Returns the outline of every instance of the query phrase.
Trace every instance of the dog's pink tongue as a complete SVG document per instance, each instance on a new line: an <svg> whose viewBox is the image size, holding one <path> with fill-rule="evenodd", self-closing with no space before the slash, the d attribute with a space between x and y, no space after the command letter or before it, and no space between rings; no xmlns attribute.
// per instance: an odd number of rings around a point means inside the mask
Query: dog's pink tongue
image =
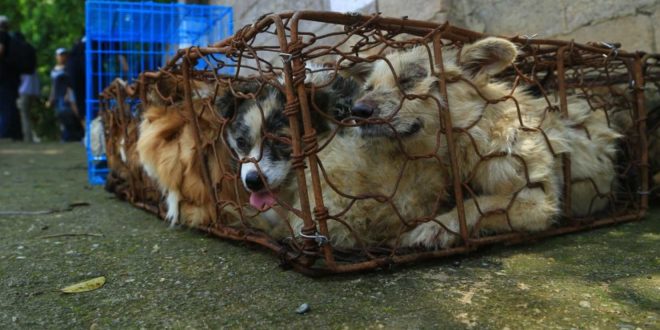
<svg viewBox="0 0 660 330"><path fill-rule="evenodd" d="M275 196L271 192L267 191L261 192L255 192L251 193L249 201L251 205L258 209L262 209L266 207L272 207L276 202Z"/></svg>

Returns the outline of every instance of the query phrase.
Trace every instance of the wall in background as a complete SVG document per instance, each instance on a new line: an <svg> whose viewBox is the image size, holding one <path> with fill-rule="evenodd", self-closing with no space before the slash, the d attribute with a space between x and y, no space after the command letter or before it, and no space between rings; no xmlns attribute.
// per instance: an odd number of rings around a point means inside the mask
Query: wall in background
<svg viewBox="0 0 660 330"><path fill-rule="evenodd" d="M376 0L355 11L371 14L377 10L388 16L398 17L407 16L411 19L445 22L448 18L452 24L485 33L505 36L537 34L537 38L555 38L569 40L574 39L578 42L596 41L613 42L620 42L625 50L640 50L660 53L660 0L558 0L554 1L540 0L501 0L497 1L485 0ZM353 8L353 1L331 0L210 0L211 3L233 5L235 10L235 30L254 21L263 14L291 10L330 10L334 8ZM320 31L325 28L319 24L316 29Z"/></svg>

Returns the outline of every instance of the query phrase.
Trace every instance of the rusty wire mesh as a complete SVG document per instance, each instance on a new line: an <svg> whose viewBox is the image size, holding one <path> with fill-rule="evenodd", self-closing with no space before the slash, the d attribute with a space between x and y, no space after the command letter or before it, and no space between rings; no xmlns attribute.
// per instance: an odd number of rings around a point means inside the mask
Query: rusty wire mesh
<svg viewBox="0 0 660 330"><path fill-rule="evenodd" d="M307 274L337 273L364 270L471 251L496 242L513 243L640 219L648 208L650 184L648 147L657 148L656 125L647 122L647 110L653 110L660 80L658 56L627 52L607 43L581 44L523 36L507 37L519 49L513 64L479 82L476 77L491 63L470 62L470 51L484 35L444 24L371 16L318 12L298 12L266 16L216 45L181 50L167 66L158 72L143 73L132 86L116 80L102 95L110 174L109 188L131 202L171 220L200 228L223 238L253 242L274 250L283 263ZM258 209L244 186L246 168L256 169L265 195L276 197L276 205ZM582 174L585 163L611 164L612 174ZM278 162L287 168L280 171L286 178L270 185L268 167ZM500 134L512 134L509 149L488 148ZM404 54L415 53L417 66L408 67ZM581 122L573 112L581 106L587 109ZM248 131L251 142L241 141L238 133ZM358 116L355 104L371 104ZM200 61L206 64L206 70L191 70ZM180 212L172 215L172 194ZM520 146L535 142L532 152ZM328 23L322 32L318 32L318 23Z"/></svg>

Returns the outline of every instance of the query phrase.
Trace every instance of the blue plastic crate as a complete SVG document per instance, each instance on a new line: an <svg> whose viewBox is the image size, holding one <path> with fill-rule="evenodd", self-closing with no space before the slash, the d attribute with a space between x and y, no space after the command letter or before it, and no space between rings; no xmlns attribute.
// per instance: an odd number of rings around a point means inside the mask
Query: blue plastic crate
<svg viewBox="0 0 660 330"><path fill-rule="evenodd" d="M204 46L224 39L233 34L233 12L231 7L221 6L181 4L177 3L165 4L149 2L134 2L99 0L87 0L86 6L86 125L89 132L90 122L96 117L99 110L98 94L117 77L129 82L137 77L140 72L152 70L156 70L161 67L176 53L177 49L197 45ZM103 184L108 171L105 156L94 157L87 146L89 182L94 185Z"/></svg>

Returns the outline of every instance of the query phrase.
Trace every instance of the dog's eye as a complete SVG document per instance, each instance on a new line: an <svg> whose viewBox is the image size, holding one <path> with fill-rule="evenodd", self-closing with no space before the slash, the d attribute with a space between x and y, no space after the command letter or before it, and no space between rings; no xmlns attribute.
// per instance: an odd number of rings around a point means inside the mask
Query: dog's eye
<svg viewBox="0 0 660 330"><path fill-rule="evenodd" d="M289 135L278 135L277 138L280 142L287 144L291 144L292 143L291 136Z"/></svg>
<svg viewBox="0 0 660 330"><path fill-rule="evenodd" d="M412 83L412 79L408 77L400 77L398 80L399 85L404 89L410 87L411 83Z"/></svg>
<svg viewBox="0 0 660 330"><path fill-rule="evenodd" d="M364 88L365 91L369 92L373 91L373 85L366 85Z"/></svg>
<svg viewBox="0 0 660 330"><path fill-rule="evenodd" d="M246 139L242 137L240 137L236 139L236 145L238 149L244 149L248 147L248 143Z"/></svg>

